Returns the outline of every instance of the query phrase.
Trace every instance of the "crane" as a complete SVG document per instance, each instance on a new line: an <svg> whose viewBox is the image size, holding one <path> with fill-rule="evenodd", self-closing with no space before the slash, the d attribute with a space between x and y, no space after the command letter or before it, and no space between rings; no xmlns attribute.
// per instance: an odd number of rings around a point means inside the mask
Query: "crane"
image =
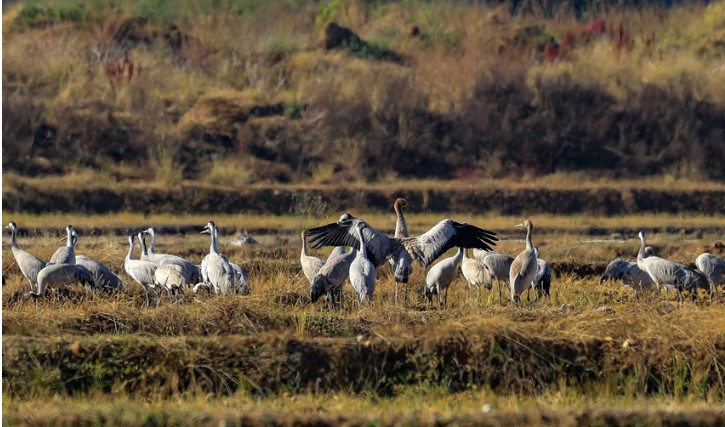
<svg viewBox="0 0 725 427"><path fill-rule="evenodd" d="M349 267L349 276L351 283L357 294L360 305L362 306L366 299L372 301L375 286L376 272L376 267L368 259L366 254L365 243L362 231L365 227L364 223L359 222L355 226L360 244L360 248Z"/></svg>
<svg viewBox="0 0 725 427"><path fill-rule="evenodd" d="M44 261L37 257L23 250L18 246L16 237L17 233L17 224L11 220L6 228L11 231L12 239L12 253L21 272L29 282L31 290L38 286L37 275L46 265Z"/></svg>
<svg viewBox="0 0 725 427"><path fill-rule="evenodd" d="M74 246L78 239L73 240L74 230L72 225L67 225L66 230L67 235L62 239L67 241L66 245L59 248L54 253L49 260L48 264L75 264L75 257Z"/></svg>
<svg viewBox="0 0 725 427"><path fill-rule="evenodd" d="M303 273L310 283L314 277L320 269L324 264L322 260L316 257L308 255L307 253L306 230L302 230L301 233L302 245L300 257L300 262L302 269Z"/></svg>
<svg viewBox="0 0 725 427"><path fill-rule="evenodd" d="M448 289L457 276L457 272L458 266L461 262L463 257L464 248L459 247L455 255L444 259L433 265L427 274L423 293L429 303L432 302L432 296L437 294L438 308L441 306L441 295L444 291L443 302L443 306L447 308L447 299Z"/></svg>
<svg viewBox="0 0 725 427"><path fill-rule="evenodd" d="M467 250L463 250L463 258L461 262L461 271L468 284L469 290L469 301L472 293L472 288L476 286L477 292L477 301L480 305L481 287L492 289L492 281L490 272L488 268L484 263L474 258L469 258L467 254Z"/></svg>
<svg viewBox="0 0 725 427"><path fill-rule="evenodd" d="M526 238L526 248L520 253L516 257L511 265L509 276L511 295L511 300L516 304L520 304L520 296L523 291L530 287L533 280L536 274L537 268L537 259L532 240L533 223L528 219L515 227L525 227L527 231Z"/></svg>
<svg viewBox="0 0 725 427"><path fill-rule="evenodd" d="M509 284L511 266L514 260L514 257L495 251L485 251L474 249L474 257L483 263L488 267L492 279L495 279L498 287L499 299L499 305L502 305L502 281L506 288L510 293Z"/></svg>
<svg viewBox="0 0 725 427"><path fill-rule="evenodd" d="M132 259L135 235L131 233L128 237L129 247L129 251L124 260L124 269L129 276L142 286L145 292L146 298L146 305L150 306L150 298L149 291L153 289L155 292L155 285L154 276L157 265L149 261Z"/></svg>

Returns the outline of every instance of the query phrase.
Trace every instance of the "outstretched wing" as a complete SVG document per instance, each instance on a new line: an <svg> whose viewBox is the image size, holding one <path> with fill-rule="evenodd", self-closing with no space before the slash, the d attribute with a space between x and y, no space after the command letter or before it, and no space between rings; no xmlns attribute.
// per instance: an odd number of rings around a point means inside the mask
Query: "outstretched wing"
<svg viewBox="0 0 725 427"><path fill-rule="evenodd" d="M375 266L381 265L391 253L394 243L391 239L362 220L354 217L348 214L344 214L337 222L314 228L307 230L306 234L309 242L312 248L317 249L323 246L349 246L359 250L360 245L355 226L359 223L366 224L362 231L367 256Z"/></svg>
<svg viewBox="0 0 725 427"><path fill-rule="evenodd" d="M426 267L451 248L457 247L485 249L490 251L498 239L495 232L490 231L465 223L459 223L448 219L441 221L427 232L417 237L404 240L405 247L414 259L419 261L423 267Z"/></svg>

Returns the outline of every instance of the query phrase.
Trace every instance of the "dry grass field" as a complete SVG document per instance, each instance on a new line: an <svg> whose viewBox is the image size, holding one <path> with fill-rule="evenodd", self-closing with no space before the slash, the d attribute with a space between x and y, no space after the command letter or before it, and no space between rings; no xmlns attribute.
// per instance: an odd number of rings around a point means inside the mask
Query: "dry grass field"
<svg viewBox="0 0 725 427"><path fill-rule="evenodd" d="M6 229L2 249L2 426L190 425L315 426L432 425L441 426L716 426L725 425L725 294L688 296L680 305L673 294L636 293L615 282L600 283L600 273L615 256L634 261L642 228L658 255L690 266L702 251L725 257L725 170L722 166L725 100L725 2L680 2L670 8L628 1L277 0L25 0L3 5L2 30L2 223L18 222L20 247L46 260L60 245L65 225L72 224L81 233L76 253L92 256L122 277L125 290L117 295L89 294L78 285L55 289L36 302L23 297L30 287L14 261ZM534 242L553 270L551 297L517 307L485 288L478 303L460 275L451 287L447 309L428 304L421 292L426 272L417 266L410 281L408 304L395 303L393 277L387 265L379 267L374 301L359 308L347 283L340 309L310 302L310 287L300 268L300 230L334 221L346 210L391 235L396 221L389 202L405 196L410 233L422 233L446 215L499 233L498 251L515 255L524 248L524 232L513 227L529 216L535 225ZM248 271L252 291L247 297L192 294L148 308L142 288L123 272L129 234L153 225L160 231L156 251L177 254L198 264L209 249L209 237L199 233L210 219L220 227L221 252ZM355 34L330 47L338 24ZM241 247L231 244L244 231L260 243ZM312 252L324 259L329 247Z"/></svg>
<svg viewBox="0 0 725 427"><path fill-rule="evenodd" d="M126 288L121 296L88 295L77 286L53 293L36 304L21 297L29 286L19 272L4 236L3 272L9 278L3 289L3 416L9 425L185 424L204 425L396 425L423 424L542 425L717 425L725 421L725 337L723 295L710 300L703 294L679 307L673 296L638 295L616 283L598 284L602 268L617 255L633 260L639 245L632 230L621 236L591 235L594 223L603 230L653 228L649 241L660 255L689 265L705 249L722 256L722 218L655 215L614 218L534 216L534 242L554 269L551 298L517 308L506 302L499 306L496 291L483 290L481 304L469 299L467 285L461 276L453 285L447 310L428 305L420 292L425 273L417 268L411 281L409 305L394 305L392 277L385 265L379 269L375 301L359 309L347 284L342 310L309 303L309 285L299 269L299 229L330 221L305 217L222 216L214 218L221 229L222 252L249 272L252 295L225 297L187 294L180 303L164 299L158 308L145 307L141 288L122 272L128 242L117 232L149 225L191 226L188 232L159 235L157 251L180 254L197 263L208 250L208 237L197 232L208 218L125 215L89 217L3 214L3 223L12 220L32 234L18 238L22 248L47 259L60 243L51 224L74 223L82 233L76 252L93 256L123 277ZM462 219L500 233L499 251L515 254L523 248L523 234L512 227L519 218L470 216ZM441 217L410 214L408 220L412 233L424 231ZM235 233L248 227L260 244L242 247L228 245ZM383 230L395 223L392 215L368 214L363 217ZM323 258L329 249L315 253Z"/></svg>

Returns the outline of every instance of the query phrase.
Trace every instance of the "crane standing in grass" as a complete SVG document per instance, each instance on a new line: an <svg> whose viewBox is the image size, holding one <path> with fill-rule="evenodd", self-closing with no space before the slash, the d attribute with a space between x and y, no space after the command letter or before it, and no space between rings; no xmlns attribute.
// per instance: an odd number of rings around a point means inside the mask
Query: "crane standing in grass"
<svg viewBox="0 0 725 427"><path fill-rule="evenodd" d="M143 251L141 259L153 262L160 266L162 265L171 264L179 266L181 272L187 284L194 284L201 281L201 275L200 268L188 260L176 255L155 253L155 248L156 232L154 228L150 227L140 233L139 236ZM146 234L151 235L152 239L147 251L146 247L145 238Z"/></svg>
<svg viewBox="0 0 725 427"><path fill-rule="evenodd" d="M87 289L92 289L94 285L92 274L84 266L73 264L49 264L38 273L38 292L27 292L25 295L26 298L32 298L36 300L44 295L48 287L55 287L78 283L82 284Z"/></svg>
<svg viewBox="0 0 725 427"><path fill-rule="evenodd" d="M492 284L491 275L488 268L485 264L474 258L469 258L467 255L467 250L463 249L463 258L461 262L461 271L468 284L469 290L469 300L471 299L472 293L472 288L476 286L477 294L477 301L480 305L481 287L485 287L487 289L492 289Z"/></svg>
<svg viewBox="0 0 725 427"><path fill-rule="evenodd" d="M307 254L306 230L302 230L301 233L302 245L300 257L300 262L302 269L303 273L309 282L311 283L313 279L320 269L324 264L322 260L316 257Z"/></svg>
<svg viewBox="0 0 725 427"><path fill-rule="evenodd" d="M320 269L317 274L312 280L310 284L310 296L313 303L317 301L322 295L326 295L328 305L331 306L336 302L341 304L342 290L345 281L349 276L350 267L356 256L357 250L353 250L334 257L330 257Z"/></svg>
<svg viewBox="0 0 725 427"><path fill-rule="evenodd" d="M395 280L395 303L397 306L399 286L401 283L404 287L404 304L407 304L408 286L409 277L412 273L412 259L406 254L402 252L397 259L389 258L389 260ZM397 198L394 203L394 209L396 216L396 226L394 236L396 238L408 238L409 236L407 225L403 212L403 208L408 206L407 201L402 198Z"/></svg>
<svg viewBox="0 0 725 427"><path fill-rule="evenodd" d="M499 299L499 305L502 305L502 281L506 288L509 293L509 283L511 266L514 260L511 256L494 251L487 251L489 252L474 249L474 257L480 261L488 267L491 277L496 280L498 288Z"/></svg>
<svg viewBox="0 0 725 427"><path fill-rule="evenodd" d="M551 268L547 262L539 257L539 252L537 246L534 249L537 260L537 270L531 286L535 289L536 293L535 298L535 302L544 295L550 298L551 276ZM527 292L527 300L528 298L528 290Z"/></svg>
<svg viewBox="0 0 725 427"><path fill-rule="evenodd" d="M367 258L362 230L366 225L363 223L357 223L355 226L360 244L360 248L357 252L357 254L350 265L349 272L349 277L353 287L356 291L360 305L362 306L366 299L372 301L375 287L376 273L376 268Z"/></svg>
<svg viewBox="0 0 725 427"><path fill-rule="evenodd" d="M714 294L718 285L725 284L725 261L710 253L704 253L697 256L695 263L697 267L706 277L710 286L710 295Z"/></svg>
<svg viewBox="0 0 725 427"><path fill-rule="evenodd" d="M426 276L426 280L423 292L429 303L432 302L432 296L437 294L438 308L441 308L441 296L443 292L443 306L447 308L447 299L448 289L457 276L458 266L463 258L464 248L459 247L457 252L454 256L443 259L432 267Z"/></svg>
<svg viewBox="0 0 725 427"><path fill-rule="evenodd" d="M48 264L75 264L75 254L74 247L78 239L73 238L74 233L74 229L71 225L67 225L66 230L67 236L62 239L67 241L66 245L59 248L56 251L49 260Z"/></svg>
<svg viewBox="0 0 725 427"><path fill-rule="evenodd" d="M76 255L76 264L85 267L92 275L94 285L92 291L119 292L123 291L123 283L120 277L111 271L106 267L93 258L83 255Z"/></svg>
<svg viewBox="0 0 725 427"><path fill-rule="evenodd" d="M17 224L11 220L6 228L11 231L12 239L11 249L17 264L21 272L29 282L31 290L36 289L38 285L37 274L47 265L44 261L37 257L23 250L18 246L16 237L17 233Z"/></svg>
<svg viewBox="0 0 725 427"><path fill-rule="evenodd" d="M149 261L132 259L134 244L134 234L130 234L128 237L129 245L129 251L126 256L124 263L124 268L127 274L138 283L141 285L145 292L146 300L146 305L150 306L150 299L149 290L155 290L155 283L154 276L157 265Z"/></svg>
<svg viewBox="0 0 725 427"><path fill-rule="evenodd" d="M639 252L637 258L637 264L641 270L647 272L659 291L664 287L667 289L676 289L678 296L678 302L682 303L683 300L682 293L683 288L697 283L697 277L690 277L685 267L674 262L653 255L647 256L645 251L646 243L646 235L644 231L640 231L639 236L641 243Z"/></svg>
<svg viewBox="0 0 725 427"><path fill-rule="evenodd" d="M527 229L526 242L526 247L514 260L511 266L509 277L511 292L511 299L516 305L520 304L520 296L522 292L531 286L537 271L537 261L536 254L532 240L533 223L528 219L515 227L524 227Z"/></svg>

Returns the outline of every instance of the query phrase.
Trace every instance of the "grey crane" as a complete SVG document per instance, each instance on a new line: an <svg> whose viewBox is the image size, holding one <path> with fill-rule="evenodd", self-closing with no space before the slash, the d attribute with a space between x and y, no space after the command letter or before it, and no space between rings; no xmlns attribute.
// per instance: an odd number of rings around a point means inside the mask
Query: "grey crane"
<svg viewBox="0 0 725 427"><path fill-rule="evenodd" d="M499 297L499 306L502 302L502 281L505 286L506 284L507 293L509 290L509 283L511 266L514 260L514 257L495 251L485 251L474 249L474 257L483 263L488 267L492 279L495 279L497 284Z"/></svg>
<svg viewBox="0 0 725 427"><path fill-rule="evenodd" d="M307 254L306 230L302 230L301 233L302 245L300 257L300 262L302 269L303 273L307 279L310 283L320 269L324 264L322 260L316 257Z"/></svg>
<svg viewBox="0 0 725 427"><path fill-rule="evenodd" d="M468 257L467 250L463 249L463 258L461 262L461 271L468 284L469 290L469 301L472 295L472 289L474 286L477 290L477 301L480 305L481 287L491 290L492 286L492 281L490 272L487 266L477 259Z"/></svg>
<svg viewBox="0 0 725 427"><path fill-rule="evenodd" d="M12 239L12 253L21 272L29 282L31 290L35 289L38 285L37 276L40 270L46 266L45 262L39 258L19 248L16 237L17 233L17 224L11 220L6 228L11 231Z"/></svg>
<svg viewBox="0 0 725 427"><path fill-rule="evenodd" d="M177 265L181 268L181 272L187 284L194 284L201 281L201 273L199 267L190 261L180 256L169 254L159 254L155 253L155 249L156 231L152 226L141 232L139 236L143 251L141 259L153 262L159 265L172 264ZM147 251L146 249L145 236L147 234L151 235L152 239Z"/></svg>
<svg viewBox="0 0 725 427"><path fill-rule="evenodd" d="M233 288L235 292L241 295L249 295L251 289L248 276L245 270L244 270L238 265L230 261L230 265L232 268L234 275L234 281Z"/></svg>
<svg viewBox="0 0 725 427"><path fill-rule="evenodd" d="M389 258L389 262L395 279L395 292L394 299L396 306L398 302L399 287L402 283L404 287L404 304L407 304L408 286L408 280L413 271L412 261L409 255L402 253L397 259ZM403 208L408 206L407 201L402 198L397 198L393 205L396 216L396 225L394 235L395 238L408 238L409 236L407 225L403 212ZM402 279L399 282L398 278Z"/></svg>
<svg viewBox="0 0 725 427"><path fill-rule="evenodd" d="M537 246L534 249L537 259L537 270L532 283L531 287L535 289L536 293L535 298L535 302L543 296L550 297L551 277L551 269L548 263L539 257L539 252ZM527 299L528 297L528 290L527 292Z"/></svg>
<svg viewBox="0 0 725 427"><path fill-rule="evenodd" d="M48 263L49 264L75 264L75 255L74 246L77 241L78 240L73 238L74 232L72 225L67 225L66 230L67 236L62 239L67 241L66 245L61 247L53 254Z"/></svg>
<svg viewBox="0 0 725 427"><path fill-rule="evenodd" d="M214 291L216 294L227 295L233 292L236 278L235 272L226 257L219 253L217 240L218 236L217 229L213 221L209 221L201 233L209 233L211 238L210 251L202 260L201 267L201 271L203 282L198 284L193 289L195 294L202 286Z"/></svg>
<svg viewBox="0 0 725 427"><path fill-rule="evenodd" d="M368 259L366 254L365 241L361 231L366 227L364 223L359 222L354 226L358 236L360 247L349 268L349 276L351 283L357 294L360 305L364 303L366 299L372 301L375 286L376 274L376 267Z"/></svg>
<svg viewBox="0 0 725 427"><path fill-rule="evenodd" d="M406 283L412 270L412 262L416 261L425 268L445 252L454 247L467 247L489 249L498 240L495 233L469 224L456 222L449 219L442 220L425 233L416 237L390 238L363 221L347 213L342 215L337 222L307 230L312 248L318 248L324 246L350 246L358 249L360 245L354 226L358 223L366 224L362 231L365 244L366 254L371 262L378 267L388 259L393 259L396 268L394 272L396 283Z"/></svg>
<svg viewBox="0 0 725 427"><path fill-rule="evenodd" d="M238 265L231 261L227 257L227 261L228 261L233 273L233 278L232 291L242 295L248 295L251 290L247 273ZM219 232L218 228L214 225L214 235L215 237L214 242L217 251L219 254L219 248L218 244L219 240Z"/></svg>
<svg viewBox="0 0 725 427"><path fill-rule="evenodd" d="M533 246L532 237L533 225L531 221L527 219L522 223L515 226L527 228L526 241L526 248L520 253L516 257L512 263L509 275L510 288L511 294L511 300L516 304L520 304L520 296L523 291L530 287L533 280L536 274L537 268L536 253Z"/></svg>
<svg viewBox="0 0 725 427"><path fill-rule="evenodd" d="M111 293L123 291L123 283L121 278L96 260L88 256L82 255L76 255L76 264L84 267L91 273L93 281L93 288L87 290L96 291L101 291Z"/></svg>
<svg viewBox="0 0 725 427"><path fill-rule="evenodd" d="M693 301L697 299L697 289L703 289L711 298L713 295L712 288L706 275L702 272L698 270L682 266L680 271L675 280L675 284L679 292L685 290L689 292Z"/></svg>
<svg viewBox="0 0 725 427"><path fill-rule="evenodd" d="M458 265L462 262L464 249L465 248L459 247L457 252L454 256L446 258L433 265L427 274L423 293L429 303L432 302L432 296L436 294L439 309L441 305L441 294L444 293L443 298L443 306L447 308L447 300L448 290L452 282L456 279L457 275Z"/></svg>
<svg viewBox="0 0 725 427"><path fill-rule="evenodd" d="M718 285L725 284L725 261L722 259L712 254L706 252L701 254L696 258L695 263L697 267L706 277L710 285L710 294L712 295L715 291Z"/></svg>
<svg viewBox="0 0 725 427"><path fill-rule="evenodd" d="M27 298L32 298L36 300L44 295L47 288L77 283L81 283L86 289L92 288L94 284L91 272L81 265L69 264L49 264L40 271L37 276L38 284L38 292L28 292L23 295Z"/></svg>
<svg viewBox="0 0 725 427"><path fill-rule="evenodd" d="M346 279L349 277L350 266L356 257L356 250L352 249L351 251L335 257L329 258L321 268L311 282L310 287L310 295L312 303L316 302L322 295L327 295L327 301L330 306L336 302L341 303L342 289Z"/></svg>
<svg viewBox="0 0 725 427"><path fill-rule="evenodd" d="M640 269L648 273L648 274L659 291L663 286L667 289L673 289L677 290L678 296L678 302L682 303L682 296L683 284L690 280L685 277L688 273L686 272L685 267L676 263L653 255L647 256L645 252L646 240L646 235L644 231L640 231L639 236L641 243L639 252L637 258L637 264Z"/></svg>
<svg viewBox="0 0 725 427"><path fill-rule="evenodd" d="M166 292L168 296L172 295L179 294L183 297L184 291L188 284L183 274L182 267L175 264L165 264L157 266L154 273L154 286L159 292L162 290Z"/></svg>
<svg viewBox="0 0 725 427"><path fill-rule="evenodd" d="M155 285L154 276L157 265L154 263L149 261L132 259L135 237L133 233L128 236L129 246L129 251L124 262L124 269L129 276L142 286L146 295L146 302L147 306L150 305L150 299L149 290L155 290Z"/></svg>
<svg viewBox="0 0 725 427"><path fill-rule="evenodd" d="M648 273L640 269L636 262L629 262L620 258L616 258L608 264L600 279L600 284L607 280L615 280L621 282L625 287L629 287L635 291L650 289L654 284Z"/></svg>

